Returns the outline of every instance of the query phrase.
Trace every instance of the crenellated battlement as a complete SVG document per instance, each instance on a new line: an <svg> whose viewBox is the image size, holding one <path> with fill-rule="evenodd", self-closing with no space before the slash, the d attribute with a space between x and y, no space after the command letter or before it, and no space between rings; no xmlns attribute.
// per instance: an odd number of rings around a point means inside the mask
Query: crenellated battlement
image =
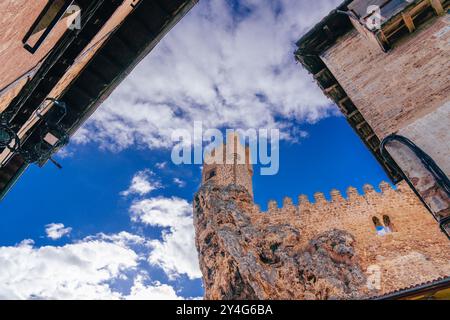
<svg viewBox="0 0 450 320"><path fill-rule="evenodd" d="M324 212L328 210L336 210L337 207L342 206L348 207L359 206L363 203L374 203L378 202L383 203L393 201L400 201L406 197L398 196L405 193L413 195L412 191L406 183L402 182L395 189L387 182L384 181L379 184L379 192L371 184L364 184L362 194L354 187L348 187L344 197L339 190L333 189L329 194L328 199L324 193L320 192L315 193L312 200L306 195L300 195L296 205L290 197L285 197L281 207L275 199L268 202L266 214L281 214L296 210L300 213L315 212Z"/></svg>
<svg viewBox="0 0 450 320"><path fill-rule="evenodd" d="M345 195L335 189L328 194L317 192L310 198L301 194L296 202L288 196L281 201L269 200L266 212L262 212L242 185L234 184L222 188L209 184L200 190L194 201L194 224L196 228L196 244L198 249L203 273L207 282L206 288L216 289L225 282L223 276L235 281L235 269L229 269L229 261L236 261L235 266L246 272L249 283L264 286L273 293L262 298L275 297L281 288L303 281L302 271L318 266L317 278L323 277L323 269L332 270L327 261L331 261L344 268L343 279L347 280L349 258L357 262L361 272L359 278L372 275L373 266L383 271L381 290L393 290L417 283L417 274L424 274L423 281L428 281L450 274L448 259L450 252L447 240L428 211L404 181L395 188L383 181L377 189L370 185L363 185L361 193L354 187L348 187ZM292 296L292 292L302 292L303 286L288 292L287 298ZM275 277L280 280L281 286L270 281ZM330 259L324 259L326 252L331 252ZM408 270L412 277L406 276L403 270ZM262 269L265 276L258 278ZM298 265L302 256L306 260ZM314 252L319 255L314 259ZM339 234L345 237L334 237Z"/></svg>
<svg viewBox="0 0 450 320"><path fill-rule="evenodd" d="M344 197L341 194L339 190L335 189L334 189L330 192L331 198L331 202L336 203L340 203L345 201Z"/></svg>

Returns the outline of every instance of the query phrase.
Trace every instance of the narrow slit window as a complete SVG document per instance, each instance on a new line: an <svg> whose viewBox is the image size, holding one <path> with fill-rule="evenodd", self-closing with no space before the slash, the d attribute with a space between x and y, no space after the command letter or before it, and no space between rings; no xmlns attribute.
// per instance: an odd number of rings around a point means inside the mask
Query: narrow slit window
<svg viewBox="0 0 450 320"><path fill-rule="evenodd" d="M372 220L374 224L377 235L384 236L386 232L384 227L378 217L373 217Z"/></svg>
<svg viewBox="0 0 450 320"><path fill-rule="evenodd" d="M68 0L50 0L34 23L33 24L23 39L24 48L30 52L35 53L53 29L65 14L67 10L72 4L74 0L66 1Z"/></svg>
<svg viewBox="0 0 450 320"><path fill-rule="evenodd" d="M212 170L208 172L206 177L206 181L207 181L211 179L217 175L216 170Z"/></svg>
<svg viewBox="0 0 450 320"><path fill-rule="evenodd" d="M390 217L388 215L384 215L383 217L383 221L386 231L389 233L394 231Z"/></svg>

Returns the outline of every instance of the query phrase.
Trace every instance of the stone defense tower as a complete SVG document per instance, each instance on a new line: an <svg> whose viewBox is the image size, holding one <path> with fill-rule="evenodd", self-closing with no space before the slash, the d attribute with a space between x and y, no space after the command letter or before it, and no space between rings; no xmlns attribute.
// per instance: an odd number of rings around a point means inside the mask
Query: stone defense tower
<svg viewBox="0 0 450 320"><path fill-rule="evenodd" d="M202 185L208 183L212 183L219 186L227 186L233 184L243 186L250 194L253 199L253 189L252 185L253 169L250 150L248 146L244 146L241 142L238 134L227 134L226 144L222 144L214 149L209 155L205 156L202 177Z"/></svg>

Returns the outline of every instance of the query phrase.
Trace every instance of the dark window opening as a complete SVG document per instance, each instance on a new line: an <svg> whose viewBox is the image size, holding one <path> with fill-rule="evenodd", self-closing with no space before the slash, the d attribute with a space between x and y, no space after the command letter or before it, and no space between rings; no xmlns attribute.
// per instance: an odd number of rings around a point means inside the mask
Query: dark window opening
<svg viewBox="0 0 450 320"><path fill-rule="evenodd" d="M381 223L380 219L377 217L373 217L372 220L374 224L377 235L382 236L393 232L392 225L389 216L385 215L383 217L383 223Z"/></svg>
<svg viewBox="0 0 450 320"><path fill-rule="evenodd" d="M383 222L387 232L394 232L394 229L392 225L390 217L388 215L384 215L383 218Z"/></svg>
<svg viewBox="0 0 450 320"><path fill-rule="evenodd" d="M206 177L206 181L210 180L211 179L217 175L216 170L214 169L207 173Z"/></svg>
<svg viewBox="0 0 450 320"><path fill-rule="evenodd" d="M35 53L56 25L64 15L69 7L70 7L75 0L50 0L38 17L29 30L23 39L24 48L30 52Z"/></svg>
<svg viewBox="0 0 450 320"><path fill-rule="evenodd" d="M377 217L373 217L372 220L375 226L375 227L379 227L383 225L381 223L380 221Z"/></svg>
<svg viewBox="0 0 450 320"><path fill-rule="evenodd" d="M441 227L444 232L450 237L450 221L444 221L447 219L443 218L446 219L442 222Z"/></svg>

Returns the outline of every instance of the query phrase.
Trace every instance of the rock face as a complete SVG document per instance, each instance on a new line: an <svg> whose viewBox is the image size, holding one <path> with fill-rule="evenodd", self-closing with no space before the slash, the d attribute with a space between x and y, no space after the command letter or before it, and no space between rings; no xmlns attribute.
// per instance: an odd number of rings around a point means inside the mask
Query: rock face
<svg viewBox="0 0 450 320"><path fill-rule="evenodd" d="M206 299L343 299L353 299L361 297L365 294L366 279L354 250L354 237L344 230L332 229L322 233L306 243L301 241L301 230L288 223L268 223L263 219L255 219L254 215L259 212L250 194L244 187L236 185L221 186L205 183L194 198L194 222L196 230L196 243L199 254L200 264L203 275Z"/></svg>

